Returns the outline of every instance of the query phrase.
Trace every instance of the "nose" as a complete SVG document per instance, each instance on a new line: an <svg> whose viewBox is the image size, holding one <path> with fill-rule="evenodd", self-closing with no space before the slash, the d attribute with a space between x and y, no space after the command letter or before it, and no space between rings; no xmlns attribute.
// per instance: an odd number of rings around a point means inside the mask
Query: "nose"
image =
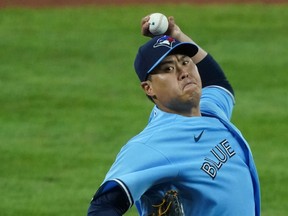
<svg viewBox="0 0 288 216"><path fill-rule="evenodd" d="M183 80L189 76L188 72L182 69L179 71L179 79L182 80Z"/></svg>

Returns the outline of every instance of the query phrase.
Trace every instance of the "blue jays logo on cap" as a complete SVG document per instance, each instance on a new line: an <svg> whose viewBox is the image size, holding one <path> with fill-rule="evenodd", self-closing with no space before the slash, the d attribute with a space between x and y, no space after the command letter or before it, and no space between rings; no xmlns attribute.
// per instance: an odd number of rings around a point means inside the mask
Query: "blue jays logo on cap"
<svg viewBox="0 0 288 216"><path fill-rule="evenodd" d="M175 41L175 39L169 36L164 35L164 36L159 38L153 46L153 48L160 47L160 46L164 46L170 48L172 48L173 44Z"/></svg>

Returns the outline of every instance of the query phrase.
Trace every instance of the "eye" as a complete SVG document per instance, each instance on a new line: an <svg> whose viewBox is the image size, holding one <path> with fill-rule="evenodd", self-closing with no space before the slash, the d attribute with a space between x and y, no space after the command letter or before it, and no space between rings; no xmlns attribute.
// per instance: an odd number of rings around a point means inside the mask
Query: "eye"
<svg viewBox="0 0 288 216"><path fill-rule="evenodd" d="M163 72L168 73L173 71L174 69L174 67L172 66L167 66L169 65L166 66L163 68L162 69Z"/></svg>
<svg viewBox="0 0 288 216"><path fill-rule="evenodd" d="M174 67L170 66L168 66L166 70L169 71L173 71L174 69Z"/></svg>
<svg viewBox="0 0 288 216"><path fill-rule="evenodd" d="M190 58L186 58L184 59L182 64L184 65L188 65L191 61L191 59Z"/></svg>

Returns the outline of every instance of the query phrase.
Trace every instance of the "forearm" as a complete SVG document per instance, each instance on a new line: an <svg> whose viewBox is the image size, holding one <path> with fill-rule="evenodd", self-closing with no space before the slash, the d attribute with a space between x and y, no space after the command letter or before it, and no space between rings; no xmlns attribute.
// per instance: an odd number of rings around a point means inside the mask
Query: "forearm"
<svg viewBox="0 0 288 216"><path fill-rule="evenodd" d="M128 210L130 205L127 197L125 193L121 187L119 186L118 186L104 193L96 193L91 202L89 207L87 216L121 216ZM100 189L97 191L101 191L101 187Z"/></svg>
<svg viewBox="0 0 288 216"><path fill-rule="evenodd" d="M197 44L189 37L180 30L180 27L177 31L176 29L171 36L176 39L182 42L189 42L194 44L197 45L199 50L198 51L196 55L192 57L193 62L196 64L197 64L203 60L207 55L207 52L203 49Z"/></svg>

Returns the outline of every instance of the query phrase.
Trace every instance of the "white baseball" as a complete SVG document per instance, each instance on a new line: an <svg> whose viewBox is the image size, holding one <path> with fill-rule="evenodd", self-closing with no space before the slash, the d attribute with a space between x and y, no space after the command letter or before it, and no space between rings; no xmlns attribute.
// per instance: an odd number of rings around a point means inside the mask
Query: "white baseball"
<svg viewBox="0 0 288 216"><path fill-rule="evenodd" d="M160 13L154 13L149 16L150 17L149 22L149 30L154 36L163 34L167 31L168 27L168 20L166 16Z"/></svg>

